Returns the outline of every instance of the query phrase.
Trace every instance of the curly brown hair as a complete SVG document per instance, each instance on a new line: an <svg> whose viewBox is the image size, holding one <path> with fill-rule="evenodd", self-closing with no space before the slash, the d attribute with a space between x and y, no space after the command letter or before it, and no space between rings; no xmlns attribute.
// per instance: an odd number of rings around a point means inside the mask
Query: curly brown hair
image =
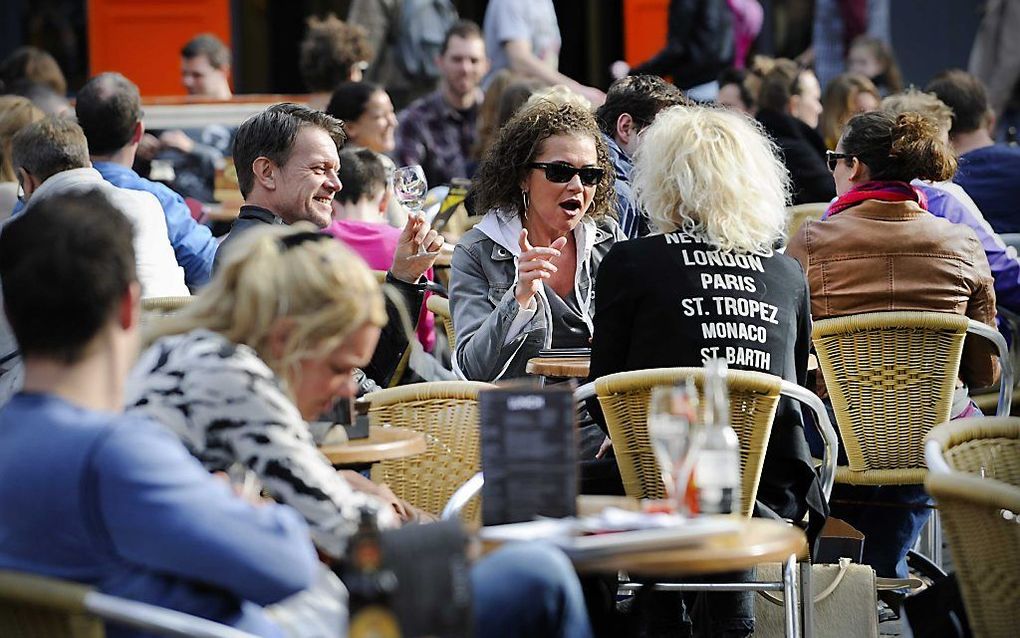
<svg viewBox="0 0 1020 638"><path fill-rule="evenodd" d="M307 89L312 92L331 92L341 83L349 80L351 71L355 64L372 60L375 55L367 37L367 32L362 26L346 23L331 13L322 19L312 16L307 20L308 30L301 43L299 68Z"/></svg>
<svg viewBox="0 0 1020 638"><path fill-rule="evenodd" d="M593 219L600 219L606 215L614 198L614 172L607 146L592 112L575 102L547 99L532 99L519 109L500 131L499 135L483 157L473 181L472 188L476 209L482 211L500 209L521 215L524 211L520 185L546 139L560 135L590 136L595 142L599 166L605 173L598 184L587 216Z"/></svg>

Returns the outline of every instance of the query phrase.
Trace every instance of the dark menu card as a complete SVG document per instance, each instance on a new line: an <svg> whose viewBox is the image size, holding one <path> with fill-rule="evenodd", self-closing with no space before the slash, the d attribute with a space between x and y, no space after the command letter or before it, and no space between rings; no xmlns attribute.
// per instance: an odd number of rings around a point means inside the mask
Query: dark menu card
<svg viewBox="0 0 1020 638"><path fill-rule="evenodd" d="M533 520L537 516L561 517L574 515L576 511L577 479L577 455L575 409L572 388L567 386L541 388L524 386L513 386L480 392L482 463L485 479L482 493L483 525L495 525Z"/></svg>

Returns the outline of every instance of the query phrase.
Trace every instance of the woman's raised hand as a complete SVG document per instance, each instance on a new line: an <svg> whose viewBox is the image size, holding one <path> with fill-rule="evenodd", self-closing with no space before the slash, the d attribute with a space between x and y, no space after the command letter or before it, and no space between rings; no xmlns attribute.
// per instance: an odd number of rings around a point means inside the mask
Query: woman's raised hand
<svg viewBox="0 0 1020 638"><path fill-rule="evenodd" d="M560 255L560 251L567 242L566 237L557 238L547 247L533 247L528 240L528 233L527 229L522 229L519 239L519 244L521 251L518 262L518 279L515 292L515 297L522 308L527 308L538 291L544 279L550 278L557 268L551 261Z"/></svg>

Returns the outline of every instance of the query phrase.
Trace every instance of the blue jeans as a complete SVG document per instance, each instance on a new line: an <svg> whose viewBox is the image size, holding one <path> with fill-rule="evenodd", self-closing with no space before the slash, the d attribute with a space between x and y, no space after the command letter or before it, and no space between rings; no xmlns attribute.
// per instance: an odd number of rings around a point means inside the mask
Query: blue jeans
<svg viewBox="0 0 1020 638"><path fill-rule="evenodd" d="M860 486L837 484L833 489L830 501L830 516L843 520L864 534L862 563L873 567L879 577L907 578L906 555L916 542L931 512L929 505L933 502L921 485ZM823 454L822 440L815 427L806 427L805 432L812 455L821 458ZM840 444L837 460L840 465L849 464L838 427L836 431ZM829 400L824 401L830 420L835 425L835 416Z"/></svg>
<svg viewBox="0 0 1020 638"><path fill-rule="evenodd" d="M471 571L473 589L474 635L487 638L501 638L541 636L571 638L591 638L592 632L580 584L571 564L561 551L549 545L538 543L510 545L487 556L475 564Z"/></svg>

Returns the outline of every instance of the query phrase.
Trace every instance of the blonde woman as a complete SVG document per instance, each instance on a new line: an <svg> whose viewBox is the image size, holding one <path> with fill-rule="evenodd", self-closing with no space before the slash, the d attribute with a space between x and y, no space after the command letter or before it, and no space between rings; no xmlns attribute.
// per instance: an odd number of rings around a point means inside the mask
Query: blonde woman
<svg viewBox="0 0 1020 638"><path fill-rule="evenodd" d="M679 366L700 366L713 357L725 359L731 368L769 373L804 385L810 337L809 290L798 262L772 250L784 235L790 180L775 147L748 117L724 109L705 107L673 107L661 112L643 134L636 156L633 182L639 203L662 233L615 244L603 261L597 276L591 370L592 379L620 371ZM782 405L771 436L758 501L783 516L799 520L808 509L815 527L822 522L826 508L811 465L799 412Z"/></svg>
<svg viewBox="0 0 1020 638"><path fill-rule="evenodd" d="M270 497L295 509L306 519L318 549L332 561L342 558L347 539L355 532L363 506L376 510L382 527L398 524L390 505L405 519L415 512L386 489L351 473L337 473L319 451L308 423L328 408L336 398L354 395L353 371L368 362L386 317L382 293L371 271L349 249L307 224L251 230L219 269L211 283L180 314L156 321L150 328L151 345L141 357L129 381L127 395L128 413L143 414L170 427L209 471L225 470L238 462L255 474ZM591 636L580 588L566 558L548 547L509 548L479 562L472 570L476 635L510 635ZM546 604L532 604L536 593Z"/></svg>
<svg viewBox="0 0 1020 638"><path fill-rule="evenodd" d="M834 150L844 127L851 117L861 113L878 110L881 97L875 85L865 76L854 73L844 73L833 79L825 88L822 98L823 111L820 122L819 131L828 149Z"/></svg>

